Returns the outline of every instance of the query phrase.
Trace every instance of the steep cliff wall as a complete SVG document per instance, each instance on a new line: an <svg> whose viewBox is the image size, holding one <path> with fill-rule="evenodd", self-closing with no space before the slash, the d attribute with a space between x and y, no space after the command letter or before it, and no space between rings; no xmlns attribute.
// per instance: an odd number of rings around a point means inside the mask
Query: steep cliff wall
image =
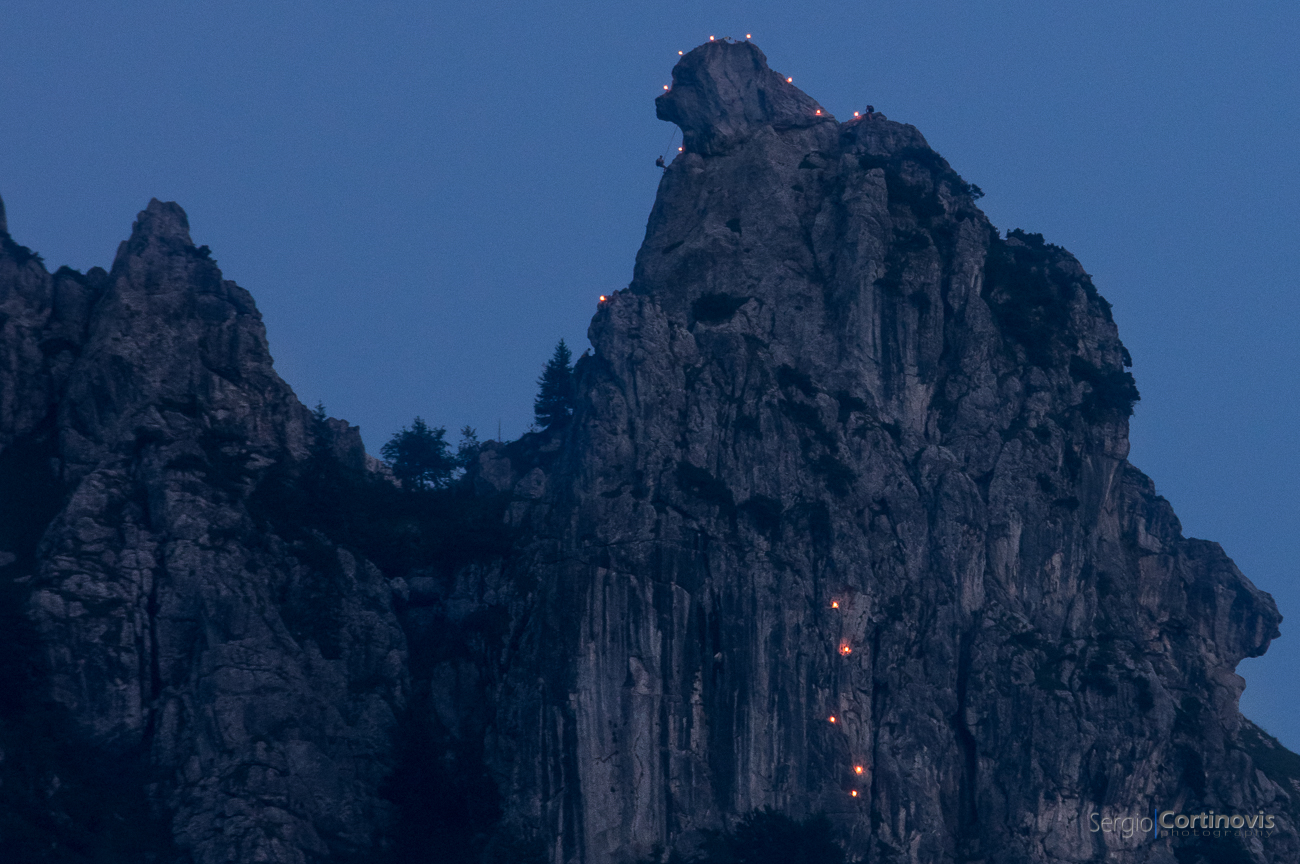
<svg viewBox="0 0 1300 864"><path fill-rule="evenodd" d="M875 117L841 123L769 67L755 45L713 42L685 55L657 109L683 130L684 151L665 172L630 285L600 305L576 374L577 413L565 428L487 446L456 489L416 495L368 475L357 429L305 410L275 373L251 296L223 277L175 205L151 201L109 271L56 271L9 237L0 206L0 706L0 849L13 860L66 862L413 861L614 864L692 850L743 815L768 806L798 818L822 810L853 861L1296 861L1300 763L1239 715L1237 662L1265 651L1281 618L1214 543L1186 538L1169 506L1125 456L1135 388L1109 309L1076 259L1036 234L996 231L974 204L972 190L912 127ZM1146 815L1154 810L1274 815L1268 837L1170 838L1091 831L1090 815Z"/></svg>
<svg viewBox="0 0 1300 864"><path fill-rule="evenodd" d="M973 203L970 189L913 127L877 118L839 122L769 68L755 45L712 42L684 56L657 111L683 129L684 150L665 172L630 286L603 303L589 329L594 352L578 365L579 408L549 466L492 449L483 455L483 477L520 498L514 517L534 538L528 554L503 571L509 580L540 585L503 666L497 721L518 746L496 751L496 776L553 835L555 861L616 862L663 844L686 846L752 808L829 812L854 854L875 861L1083 861L1116 849L1117 860L1174 860L1167 840L1120 840L1089 831L1092 811L1150 814L1153 807L1284 812L1288 796L1255 769L1239 744L1237 662L1264 651L1280 620L1271 599L1251 585L1215 543L1183 538L1177 519L1146 477L1127 462L1127 421L1137 395L1108 305L1074 257L1030 233L999 235ZM1219 849L1280 862L1299 854L1290 824L1269 837Z"/></svg>

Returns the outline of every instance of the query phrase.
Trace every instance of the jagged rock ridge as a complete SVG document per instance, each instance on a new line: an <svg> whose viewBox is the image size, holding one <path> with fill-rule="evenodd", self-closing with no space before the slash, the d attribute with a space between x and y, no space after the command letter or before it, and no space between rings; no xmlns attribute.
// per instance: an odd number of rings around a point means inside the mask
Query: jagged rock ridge
<svg viewBox="0 0 1300 864"><path fill-rule="evenodd" d="M501 572L506 581L539 585L500 666L494 736L518 742L490 763L520 812L552 830L554 861L618 862L660 846L685 849L752 808L831 813L852 856L871 861L1076 861L1108 852L1118 860L1174 860L1167 842L1125 845L1088 831L1091 811L1189 807L1284 812L1294 792L1254 772L1244 744L1236 662L1264 651L1281 621L1270 598L1252 586L1215 543L1183 538L1175 514L1127 459L1127 420L1137 395L1109 308L1075 258L1034 234L997 232L973 203L970 188L911 126L873 118L840 123L770 69L755 45L711 42L684 56L657 111L683 128L684 151L665 172L630 285L603 303L589 330L594 352L578 365L579 409L549 467L485 452L482 476L534 503L514 511L532 544ZM1224 852L1280 862L1297 853L1291 828ZM491 595L467 581L458 598L492 604Z"/></svg>
<svg viewBox="0 0 1300 864"><path fill-rule="evenodd" d="M272 369L261 320L247 292L223 278L204 247L194 247L181 208L155 200L143 211L109 271L47 273L36 258L7 238L0 262L0 445L0 507L24 511L25 531L4 532L5 617L21 622L35 649L3 671L13 689L5 703L4 844L21 857L45 843L59 861L122 854L124 860L299 862L371 848L373 832L389 815L375 790L391 766L391 732L405 695L405 641L390 604L390 589L375 567L326 542L290 544L256 524L249 514L248 495L272 465L304 462L313 446L333 448L337 459L359 467L364 455L356 428L315 422ZM338 614L329 621L302 622L300 610L318 590L322 566L338 579ZM69 742L106 767L103 772L58 749ZM35 717L57 725L60 740L49 741Z"/></svg>
<svg viewBox="0 0 1300 864"><path fill-rule="evenodd" d="M841 123L771 69L755 45L711 42L682 57L658 113L682 127L685 152L666 170L630 286L602 304L589 331L594 351L577 365L577 413L565 429L487 446L455 494L421 524L439 526L474 510L470 545L430 544L399 555L357 526L386 519L355 428L308 413L274 372L253 300L219 272L175 205L150 202L110 270L46 272L38 257L0 233L0 612L17 642L0 673L0 842L61 845L67 860L243 861L398 860L625 862L668 848L684 853L754 808L828 813L850 856L871 861L1025 861L1294 860L1297 852L1289 759L1237 713L1237 661L1264 652L1281 618L1214 543L1188 539L1148 479L1127 463L1127 419L1137 395L1108 306L1073 257L1034 234L994 231L957 175L912 126L876 119ZM1088 831L1089 812L1157 807L1278 812L1276 835L1212 848L1124 842ZM323 487L338 505L324 516L301 503Z"/></svg>

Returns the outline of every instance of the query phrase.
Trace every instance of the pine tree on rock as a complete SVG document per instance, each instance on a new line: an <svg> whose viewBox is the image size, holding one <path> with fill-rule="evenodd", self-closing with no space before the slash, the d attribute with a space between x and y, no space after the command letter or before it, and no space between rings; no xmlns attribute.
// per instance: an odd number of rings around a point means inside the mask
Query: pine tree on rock
<svg viewBox="0 0 1300 864"><path fill-rule="evenodd" d="M545 365L542 375L538 380L539 392L534 404L536 423L544 429L560 428L566 425L574 410L573 368L571 362L571 351L561 338L551 358Z"/></svg>
<svg viewBox="0 0 1300 864"><path fill-rule="evenodd" d="M381 454L391 467L393 474L402 484L403 488L410 490L421 488L441 488L447 485L457 465L456 458L450 451L450 443L445 440L446 427L430 428L418 415L409 430L404 427L381 448Z"/></svg>
<svg viewBox="0 0 1300 864"><path fill-rule="evenodd" d="M481 447L481 443L478 439L476 429L466 424L461 431L461 438L455 458L456 464L461 468L468 468L478 457Z"/></svg>

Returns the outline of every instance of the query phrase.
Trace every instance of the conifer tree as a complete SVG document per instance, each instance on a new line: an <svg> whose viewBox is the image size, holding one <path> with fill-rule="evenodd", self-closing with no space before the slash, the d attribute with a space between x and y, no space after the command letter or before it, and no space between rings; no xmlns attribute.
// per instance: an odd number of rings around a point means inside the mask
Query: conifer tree
<svg viewBox="0 0 1300 864"><path fill-rule="evenodd" d="M409 430L404 427L381 448L381 453L390 466L395 477L409 490L420 488L440 488L446 486L457 465L455 456L449 452L450 444L445 439L446 427L428 427L424 420L417 416Z"/></svg>
<svg viewBox="0 0 1300 864"><path fill-rule="evenodd" d="M571 351L561 338L538 380L539 392L534 404L536 422L544 429L559 428L567 423L574 411L573 368L571 362Z"/></svg>
<svg viewBox="0 0 1300 864"><path fill-rule="evenodd" d="M473 427L466 425L461 429L461 437L456 456L456 463L461 468L467 468L476 460L481 449L481 443L478 439L476 431Z"/></svg>

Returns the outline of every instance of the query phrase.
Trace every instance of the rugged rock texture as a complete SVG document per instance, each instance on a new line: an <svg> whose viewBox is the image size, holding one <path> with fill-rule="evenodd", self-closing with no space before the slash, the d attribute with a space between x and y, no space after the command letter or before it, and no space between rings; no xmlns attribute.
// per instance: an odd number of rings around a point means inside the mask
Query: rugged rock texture
<svg viewBox="0 0 1300 864"><path fill-rule="evenodd" d="M0 664L0 844L29 861L275 862L420 860L613 864L692 850L741 815L768 806L797 817L824 810L851 858L873 862L1296 861L1300 762L1239 715L1237 662L1264 652L1281 618L1215 543L1187 538L1149 480L1127 462L1127 419L1137 395L1109 309L1076 259L1034 234L997 232L975 205L970 188L909 126L879 119L839 123L767 65L754 45L712 42L683 57L658 113L682 127L686 151L666 170L630 286L603 303L589 331L595 352L578 363L576 413L566 428L488 446L454 491L413 495L372 477L355 428L306 411L275 373L251 297L221 275L175 205L150 202L110 271L50 273L0 228L0 621L10 640ZM1091 832L1090 816L1148 815L1153 809L1275 814L1268 838L1175 838Z"/></svg>
<svg viewBox="0 0 1300 864"><path fill-rule="evenodd" d="M391 767L392 731L405 691L405 641L391 607L389 587L376 568L321 540L289 544L253 520L247 495L270 466L305 461L312 446L330 446L358 464L364 457L356 428L316 423L273 371L260 318L247 291L222 278L206 247L194 248L181 208L154 200L142 214L110 271L46 273L38 260L7 238L0 264L0 482L4 508L25 520L24 530L0 535L9 616L21 606L35 650L28 669L5 669L8 684L28 672L37 678L6 704L5 845L21 857L49 842L49 861L135 852L144 860L301 862L368 848L385 815L375 789ZM92 830L85 820L148 783L153 814L172 829L157 836L112 836L114 823ZM59 748L71 746L135 775L125 787L112 776L85 777L84 764ZM60 723L56 740L46 742L32 717ZM331 597L320 598L326 577L335 581ZM129 830L151 835L155 829L142 822ZM42 764L32 750L50 747Z"/></svg>
<svg viewBox="0 0 1300 864"><path fill-rule="evenodd" d="M1108 305L1073 256L1023 231L1001 237L974 204L968 187L912 126L877 119L837 123L767 66L754 45L710 43L685 56L657 110L683 128L686 149L665 172L631 284L602 305L589 330L594 353L578 365L578 412L549 466L495 449L484 453L480 478L517 496L514 518L533 538L529 553L502 571L508 582L536 585L536 603L516 607L492 734L516 744L488 747L496 778L555 838L554 861L610 862L693 841L752 808L830 812L854 855L873 861L990 861L1175 860L1167 841L1090 833L1088 815L1168 809L1284 813L1289 795L1255 769L1240 742L1238 661L1263 652L1281 621L1270 598L1253 587L1215 543L1188 539L1148 479L1127 462L1127 419L1137 395ZM1242 860L1292 861L1299 852L1293 826L1281 815L1273 838L1215 847Z"/></svg>

